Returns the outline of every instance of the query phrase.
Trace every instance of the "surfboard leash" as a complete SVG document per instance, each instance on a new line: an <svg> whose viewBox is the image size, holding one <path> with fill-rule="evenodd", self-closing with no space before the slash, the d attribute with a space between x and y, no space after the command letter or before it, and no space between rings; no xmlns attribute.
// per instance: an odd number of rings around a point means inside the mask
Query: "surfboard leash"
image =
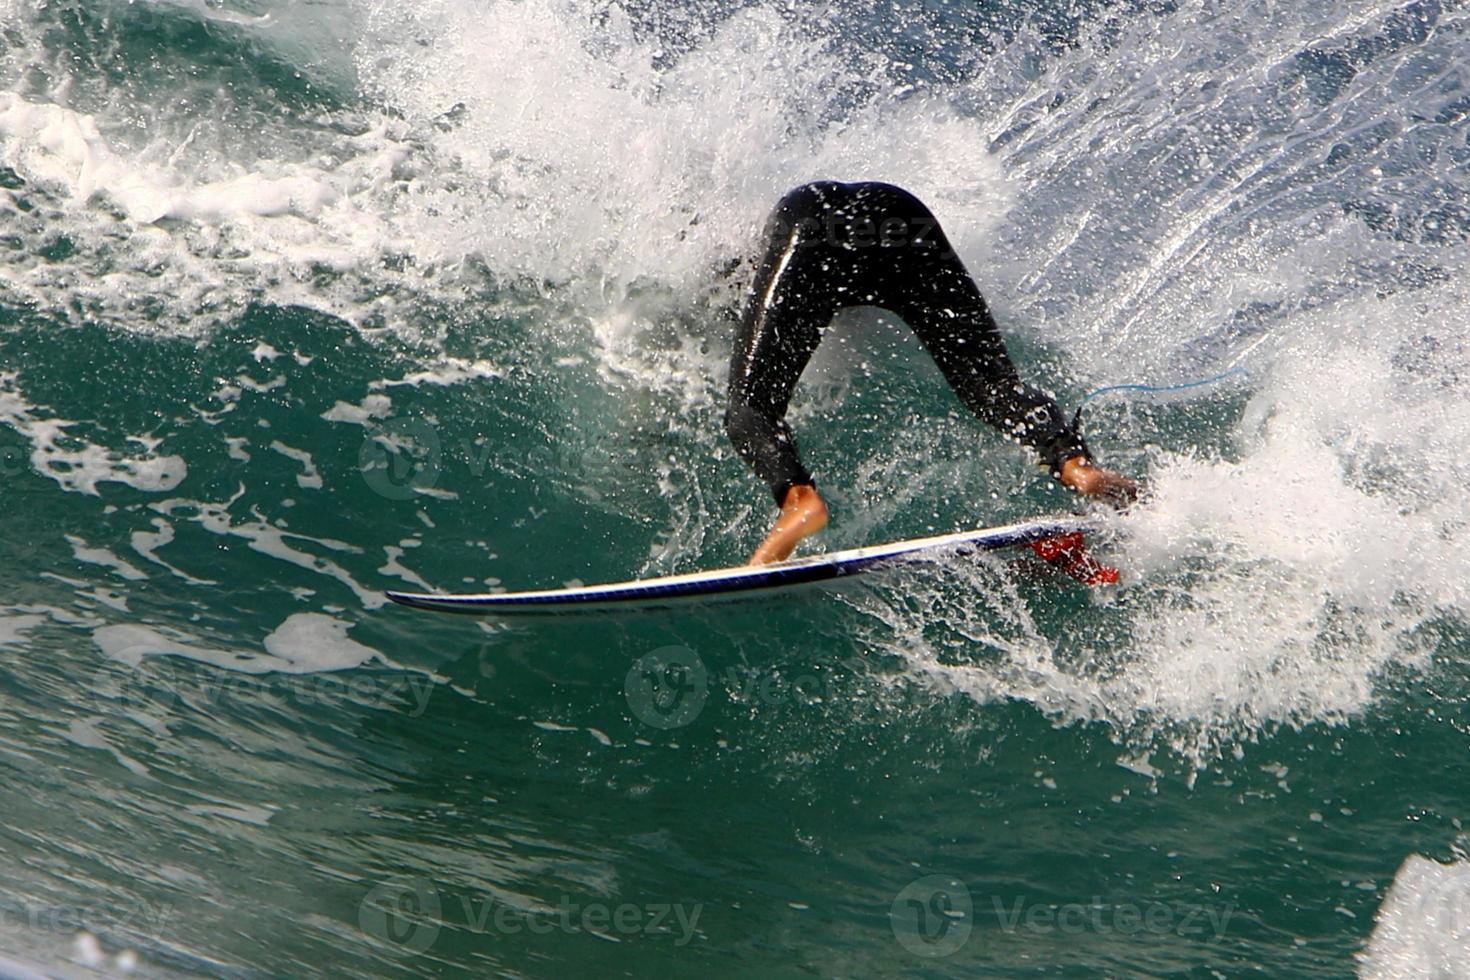
<svg viewBox="0 0 1470 980"><path fill-rule="evenodd" d="M1094 399L1114 392L1129 391L1151 394L1174 392L1206 387L1220 382L1237 375L1247 375L1247 370L1242 367L1235 367L1224 372L1207 378L1167 385L1152 385L1141 383L1130 383L1110 385L1097 389L1086 395L1078 405L1072 421L1073 429L1080 433L1083 410Z"/></svg>

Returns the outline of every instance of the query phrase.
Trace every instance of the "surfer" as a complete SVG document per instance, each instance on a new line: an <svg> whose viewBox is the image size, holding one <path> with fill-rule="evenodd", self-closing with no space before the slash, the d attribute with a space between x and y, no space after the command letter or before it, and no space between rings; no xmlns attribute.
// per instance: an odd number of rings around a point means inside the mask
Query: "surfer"
<svg viewBox="0 0 1470 980"><path fill-rule="evenodd" d="M800 186L783 196L765 227L766 246L736 336L730 372L726 430L743 460L770 486L780 510L775 526L750 559L754 565L786 559L800 540L826 526L829 512L800 458L794 436L784 418L794 386L818 344L823 330L839 310L854 306L879 306L899 316L918 336L965 407L1011 439L1032 448L1055 478L1074 490L1122 506L1136 498L1138 487L1134 480L1096 465L1083 439L1050 396L1021 382L983 297L928 208L912 194L892 184L819 181Z"/></svg>

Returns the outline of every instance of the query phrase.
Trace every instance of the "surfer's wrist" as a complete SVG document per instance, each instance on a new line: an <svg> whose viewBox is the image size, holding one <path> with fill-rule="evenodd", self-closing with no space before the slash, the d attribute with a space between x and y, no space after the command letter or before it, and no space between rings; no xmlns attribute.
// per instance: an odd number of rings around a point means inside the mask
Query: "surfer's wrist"
<svg viewBox="0 0 1470 980"><path fill-rule="evenodd" d="M1079 492L1087 493L1097 477L1097 469L1087 456L1079 454L1069 457L1063 461L1057 472L1058 477L1062 483Z"/></svg>
<svg viewBox="0 0 1470 980"><path fill-rule="evenodd" d="M1078 455L1065 460L1060 469L1060 478L1063 483L1083 495L1104 497L1108 502L1121 506L1132 502L1138 497L1139 487L1136 481L1124 475L1099 467L1086 456Z"/></svg>

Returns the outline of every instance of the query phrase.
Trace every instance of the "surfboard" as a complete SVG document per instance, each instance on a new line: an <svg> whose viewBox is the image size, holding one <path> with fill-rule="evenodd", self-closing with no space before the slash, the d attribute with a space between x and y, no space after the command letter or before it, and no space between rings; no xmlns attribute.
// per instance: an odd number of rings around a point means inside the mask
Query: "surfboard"
<svg viewBox="0 0 1470 980"><path fill-rule="evenodd" d="M835 583L856 576L919 561L949 559L1028 544L1084 530L1093 525L1084 518L1062 518L1019 523L839 551L760 566L744 566L608 584L531 591L478 594L434 594L386 592L388 599L417 609L485 616L557 615L572 612L658 609L681 603L760 598L796 587Z"/></svg>

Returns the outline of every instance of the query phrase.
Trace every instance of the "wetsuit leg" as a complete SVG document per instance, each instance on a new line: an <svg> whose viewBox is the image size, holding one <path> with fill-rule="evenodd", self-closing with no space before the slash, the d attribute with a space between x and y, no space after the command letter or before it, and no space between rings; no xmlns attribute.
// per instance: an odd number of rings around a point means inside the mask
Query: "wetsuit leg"
<svg viewBox="0 0 1470 980"><path fill-rule="evenodd" d="M784 418L794 386L820 340L821 333L839 308L840 289L851 276L850 262L833 249L825 232L832 222L831 208L841 184L820 183L801 186L782 198L765 228L766 247L737 332L730 369L729 398L725 421L728 435L743 459L771 488L779 506L793 485L812 483L812 477L800 461L794 436Z"/></svg>
<svg viewBox="0 0 1470 980"><path fill-rule="evenodd" d="M1012 440L1033 448L1055 476L1065 460L1078 455L1091 458L1086 445L1051 397L1021 381L984 298L928 208L912 194L891 184L869 183L850 186L861 203L857 210L881 232L870 249L867 301L896 313L919 337L960 399L976 416Z"/></svg>

